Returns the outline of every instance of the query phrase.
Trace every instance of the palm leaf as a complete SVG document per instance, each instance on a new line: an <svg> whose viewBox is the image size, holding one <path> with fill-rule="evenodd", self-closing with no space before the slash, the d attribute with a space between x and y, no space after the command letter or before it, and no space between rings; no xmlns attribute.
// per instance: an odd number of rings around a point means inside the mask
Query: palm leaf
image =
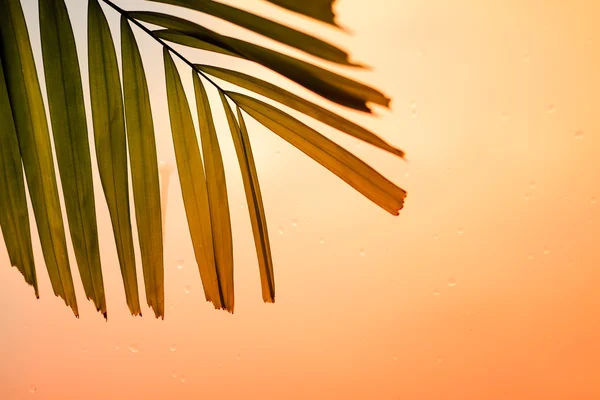
<svg viewBox="0 0 600 400"><path fill-rule="evenodd" d="M97 0L89 0L88 17L88 39L90 92L97 162L103 189L110 215L128 307L133 316L141 314L135 264L135 258L130 216L127 167L127 155L123 103L119 73L114 45L107 20Z"/></svg>
<svg viewBox="0 0 600 400"><path fill-rule="evenodd" d="M132 314L141 316L129 200L128 159L131 164L131 180L147 302L158 318L164 317L163 219L155 137L149 91L140 51L130 24L135 25L163 46L169 118L185 212L206 300L212 302L214 307L234 311L233 242L224 163L205 82L212 84L221 98L240 167L257 254L263 301L275 302L274 269L265 214L256 167L242 110L247 114L340 177L359 192L394 216L402 208L406 192L342 147L276 107L246 95L222 90L213 77L263 96L394 155L404 158L404 152L389 144L374 133L301 96L243 72L191 62L168 43L173 43L255 62L334 103L367 113L371 103L388 107L390 100L382 92L328 69L254 43L218 33L190 21L164 13L124 10L109 0L100 0L120 14L122 71L120 75L113 39L99 0L88 0L88 62L92 119L98 169L111 221L128 306ZM25 181L31 198L42 249L53 290L78 314L68 257L48 126L28 33L20 1L0 0L0 222L9 258L38 293L29 226ZM90 155L82 85L73 31L64 0L40 0L40 22L43 62L55 148L73 246L86 296L105 314L106 309L99 252ZM150 0L159 3L184 7L221 19L319 59L345 66L354 66L346 52L318 38L253 13L211 0ZM333 0L266 0L275 5L334 26ZM186 95L172 54L191 68L200 130L200 147ZM166 28L152 32L144 23ZM237 118L228 102L236 104Z"/></svg>
<svg viewBox="0 0 600 400"><path fill-rule="evenodd" d="M211 0L150 0L150 1L180 6L191 9L222 19L247 29L289 46L325 60L349 66L359 66L349 61L348 54L342 50L324 41L289 27L259 16L234 7ZM296 9L306 10L306 6Z"/></svg>
<svg viewBox="0 0 600 400"><path fill-rule="evenodd" d="M215 308L223 308L226 303L215 260L208 190L202 161L191 114L180 77L175 65L168 51L164 49L164 57L169 113L178 172L181 183L182 195L195 255L204 289L206 299L214 304Z"/></svg>
<svg viewBox="0 0 600 400"><path fill-rule="evenodd" d="M35 294L39 299L39 294L32 247L29 220L18 140L1 60L0 57L0 125L2 129L0 133L0 224L11 264L17 268L23 275L26 282L34 287Z"/></svg>
<svg viewBox="0 0 600 400"><path fill-rule="evenodd" d="M64 299L65 303L72 308L74 314L78 316L78 310L68 256L64 228L57 187L48 128L45 111L27 28L20 2L9 0L0 0L0 55L3 65L8 92L30 195L44 257L54 293Z"/></svg>
<svg viewBox="0 0 600 400"><path fill-rule="evenodd" d="M197 73L193 71L193 79L198 116L207 187L212 230L213 234L213 243L216 263L224 299L224 308L233 313L234 309L233 257L233 248L231 226L224 168L220 149L217 138L207 93Z"/></svg>
<svg viewBox="0 0 600 400"><path fill-rule="evenodd" d="M63 0L45 0L39 2L41 41L48 98L54 141L72 242L83 285L87 298L92 300L98 310L106 316L106 304L100 259L90 153L81 79L74 37L66 7Z"/></svg>
<svg viewBox="0 0 600 400"><path fill-rule="evenodd" d="M221 100L223 104L240 166L252 226L260 273L263 301L273 303L275 299L275 289L274 272L265 213L254 159L245 123L240 108L237 109L238 113L239 125L236 120L225 96L220 92Z"/></svg>
<svg viewBox="0 0 600 400"><path fill-rule="evenodd" d="M121 37L124 95L128 144L136 218L148 306L153 307L156 317L164 317L164 277L161 211L157 158L151 107L146 79L141 57L135 38L126 17L122 15L121 22Z"/></svg>

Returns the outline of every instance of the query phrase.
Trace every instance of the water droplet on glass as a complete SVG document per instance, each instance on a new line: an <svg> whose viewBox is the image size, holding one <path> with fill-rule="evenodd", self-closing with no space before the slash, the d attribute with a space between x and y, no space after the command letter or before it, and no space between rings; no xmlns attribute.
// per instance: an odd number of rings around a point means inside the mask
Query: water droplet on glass
<svg viewBox="0 0 600 400"><path fill-rule="evenodd" d="M439 238L439 233L438 235L437 233L433 235L433 239L438 240Z"/></svg>
<svg viewBox="0 0 600 400"><path fill-rule="evenodd" d="M433 293L434 296L439 296L440 294L439 290L435 289Z"/></svg>
<svg viewBox="0 0 600 400"><path fill-rule="evenodd" d="M179 261L178 259L176 263L177 269L179 269L180 270L184 268L184 261L183 259L179 259Z"/></svg>
<svg viewBox="0 0 600 400"><path fill-rule="evenodd" d="M547 108L547 112L550 114L554 113L555 111L555 106L553 105L549 105Z"/></svg>
<svg viewBox="0 0 600 400"><path fill-rule="evenodd" d="M277 158L279 158L281 154L280 151L276 151L275 155L276 155Z"/></svg>
<svg viewBox="0 0 600 400"><path fill-rule="evenodd" d="M282 235L284 234L284 230L283 226L280 225L278 228L278 232L281 236Z"/></svg>
<svg viewBox="0 0 600 400"><path fill-rule="evenodd" d="M359 254L364 257L366 254L365 250L361 248Z"/></svg>
<svg viewBox="0 0 600 400"><path fill-rule="evenodd" d="M130 347L129 345L129 350L133 353L139 353L139 348L135 345L131 345Z"/></svg>
<svg viewBox="0 0 600 400"><path fill-rule="evenodd" d="M393 354L392 358L394 361L398 361L398 358L396 354Z"/></svg>
<svg viewBox="0 0 600 400"><path fill-rule="evenodd" d="M546 255L550 254L550 249L548 248L544 248L543 253Z"/></svg>
<svg viewBox="0 0 600 400"><path fill-rule="evenodd" d="M292 227L297 227L298 223L297 219L292 219Z"/></svg>
<svg viewBox="0 0 600 400"><path fill-rule="evenodd" d="M116 346L115 347L115 351L119 351L120 350L120 346L118 345Z"/></svg>
<svg viewBox="0 0 600 400"><path fill-rule="evenodd" d="M29 387L29 391L30 393L34 393L38 390L37 389L35 385L30 385Z"/></svg>
<svg viewBox="0 0 600 400"><path fill-rule="evenodd" d="M532 181L529 182L529 188L531 189L535 189L536 187L536 182L532 180Z"/></svg>
<svg viewBox="0 0 600 400"><path fill-rule="evenodd" d="M189 285L185 285L187 286L184 286L184 293L186 294L190 294L191 292L191 287Z"/></svg>
<svg viewBox="0 0 600 400"><path fill-rule="evenodd" d="M361 147L361 145L362 144L359 143L355 144L355 148L358 149L362 148Z"/></svg>
<svg viewBox="0 0 600 400"><path fill-rule="evenodd" d="M580 130L577 130L574 134L574 138L579 140L584 138L584 132Z"/></svg>
<svg viewBox="0 0 600 400"><path fill-rule="evenodd" d="M177 375L176 371L172 371L171 375L173 377L171 378L176 378L178 377L178 373Z"/></svg>
<svg viewBox="0 0 600 400"><path fill-rule="evenodd" d="M320 238L319 242L321 245L325 243L325 242L324 238Z"/></svg>
<svg viewBox="0 0 600 400"><path fill-rule="evenodd" d="M407 177L405 178L409 177L410 173L411 172L407 171L404 173L404 177Z"/></svg>
<svg viewBox="0 0 600 400"><path fill-rule="evenodd" d="M176 346L170 346L169 349L171 352L175 352L176 350Z"/></svg>
<svg viewBox="0 0 600 400"><path fill-rule="evenodd" d="M453 287L455 287L457 284L456 280L454 278L450 278L448 281L448 286Z"/></svg>
<svg viewBox="0 0 600 400"><path fill-rule="evenodd" d="M528 257L528 260L533 260L534 258L534 256L532 255L528 255L527 259Z"/></svg>
<svg viewBox="0 0 600 400"><path fill-rule="evenodd" d="M87 353L88 352L87 348L82 348L81 352L83 353Z"/></svg>
<svg viewBox="0 0 600 400"><path fill-rule="evenodd" d="M524 198L526 201L530 200L530 195L528 194L527 193L524 197Z"/></svg>
<svg viewBox="0 0 600 400"><path fill-rule="evenodd" d="M443 358L442 357L438 357L437 360L438 363L442 363L443 362Z"/></svg>
<svg viewBox="0 0 600 400"><path fill-rule="evenodd" d="M460 228L457 230L457 234L460 235L464 234L464 230L461 228Z"/></svg>
<svg viewBox="0 0 600 400"><path fill-rule="evenodd" d="M180 382L183 383L185 383L186 382L186 378L183 376L180 377Z"/></svg>
<svg viewBox="0 0 600 400"><path fill-rule="evenodd" d="M595 197L591 197L590 202L590 204L596 204L597 202L597 198Z"/></svg>
<svg viewBox="0 0 600 400"><path fill-rule="evenodd" d="M241 360L241 356L240 353L237 353L236 358L236 360L239 360L237 361Z"/></svg>
<svg viewBox="0 0 600 400"><path fill-rule="evenodd" d="M170 309L168 310L173 310L174 308L174 304L172 303L170 303L168 307Z"/></svg>

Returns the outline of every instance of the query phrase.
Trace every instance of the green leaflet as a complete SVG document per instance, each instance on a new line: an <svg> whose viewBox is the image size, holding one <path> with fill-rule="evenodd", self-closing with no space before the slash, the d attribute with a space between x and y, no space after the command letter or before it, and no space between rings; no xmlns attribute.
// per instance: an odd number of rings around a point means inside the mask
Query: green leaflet
<svg viewBox="0 0 600 400"><path fill-rule="evenodd" d="M228 50L222 47L217 46L194 37L185 35L180 33L176 31L164 30L166 31L160 31L159 37L165 40L178 43L186 46L191 47L202 50L218 53L229 56L240 58L243 56Z"/></svg>
<svg viewBox="0 0 600 400"><path fill-rule="evenodd" d="M151 107L146 79L141 57L135 38L126 17L121 16L121 36L123 79L128 145L135 205L136 218L148 306L153 307L156 317L164 317L164 272L160 193L156 147Z"/></svg>
<svg viewBox="0 0 600 400"><path fill-rule="evenodd" d="M88 37L90 92L97 162L100 176L111 219L128 307L133 315L141 314L136 273L129 204L126 142L123 103L119 73L114 45L107 21L97 0L90 0L88 11Z"/></svg>
<svg viewBox="0 0 600 400"><path fill-rule="evenodd" d="M278 86L255 77L239 72L223 68L204 65L195 65L200 70L211 75L270 98L278 102L312 117L330 126L400 157L404 157L404 152L390 145L373 133L362 127L320 106L306 100Z"/></svg>
<svg viewBox="0 0 600 400"><path fill-rule="evenodd" d="M106 316L106 304L100 259L90 152L81 78L73 33L67 10L63 0L40 0L39 11L42 49L47 92L55 147L63 191L68 221L75 254L86 296L94 302L96 309Z"/></svg>
<svg viewBox="0 0 600 400"><path fill-rule="evenodd" d="M2 64L0 59L0 127L3 127L0 131L0 224L11 264L16 267L23 275L26 282L34 287L35 294L39 299L39 294L32 247L30 227L18 140L15 127Z"/></svg>
<svg viewBox="0 0 600 400"><path fill-rule="evenodd" d="M154 31L155 36L178 44L195 47L199 43L199 48L205 49L203 42L207 42L262 65L278 73L331 101L350 108L369 113L372 112L366 103L371 102L388 108L390 99L377 90L358 82L311 64L278 52L238 39L221 35L201 27L202 31L195 32L193 37L200 40L200 43L189 39L191 34L183 33L171 29ZM166 25L175 16L159 20Z"/></svg>
<svg viewBox="0 0 600 400"><path fill-rule="evenodd" d="M236 121L233 113L224 95L220 91L220 95L229 125L240 167L249 211L259 266L263 301L273 303L275 300L275 290L274 271L265 213L261 195L257 172L247 131L240 108L237 108L239 123Z"/></svg>
<svg viewBox="0 0 600 400"><path fill-rule="evenodd" d="M6 82L28 186L44 256L54 293L64 299L65 303L78 315L78 310L69 263L65 236L52 155L49 133L43 101L26 25L20 2L11 0L0 0L0 48Z"/></svg>
<svg viewBox="0 0 600 400"><path fill-rule="evenodd" d="M168 106L177 167L188 224L196 258L207 301L211 301L216 308L224 308L225 300L215 261L208 193L205 175L189 105L176 67L167 49L163 49L165 68Z"/></svg>
<svg viewBox="0 0 600 400"><path fill-rule="evenodd" d="M266 103L238 93L227 92L230 97L243 109L255 119L275 133L324 166L382 208L394 215L398 215L398 211L402 208L406 192L385 178L357 157L296 119Z"/></svg>
<svg viewBox="0 0 600 400"><path fill-rule="evenodd" d="M334 0L304 0L300 1L296 0L266 0L279 6L287 9L307 16L332 25L337 25L334 20L335 16L333 9L333 4Z"/></svg>
<svg viewBox="0 0 600 400"><path fill-rule="evenodd" d="M350 66L359 66L349 61L347 53L340 49L322 40L284 25L234 7L211 0L149 0L151 1L184 7L217 17L255 32L274 40L328 61ZM295 7L302 10L306 10L307 6ZM301 3L306 0L294 2Z"/></svg>
<svg viewBox="0 0 600 400"><path fill-rule="evenodd" d="M207 93L198 74L192 71L203 155L205 169L214 248L216 264L223 293L225 309L233 313L234 309L233 247L230 216L224 167L213 120Z"/></svg>

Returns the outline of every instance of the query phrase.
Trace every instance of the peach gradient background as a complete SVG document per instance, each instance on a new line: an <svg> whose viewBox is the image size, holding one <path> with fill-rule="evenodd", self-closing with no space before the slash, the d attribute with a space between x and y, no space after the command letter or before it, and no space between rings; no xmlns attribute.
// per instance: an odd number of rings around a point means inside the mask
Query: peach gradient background
<svg viewBox="0 0 600 400"><path fill-rule="evenodd" d="M257 262L236 158L220 106L214 107L226 165L235 242L236 314L217 312L203 300L176 175L172 179L169 194L165 263L167 315L164 321L154 320L146 307L143 319L128 316L106 205L98 184L96 194L109 319L106 323L84 298L77 269L72 265L82 317L78 321L51 291L37 241L34 237L41 296L37 301L15 268L10 268L5 248L0 245L0 399L429 399L600 399L600 203L599 133L600 72L600 5L595 1L522 0L490 1L343 0L336 5L340 22L355 33L348 35L289 14L257 0L229 1L312 32L350 50L355 58L374 66L374 71L343 71L384 90L393 100L391 112L378 109L379 119L339 110L407 151L408 164L320 125L312 124L369 162L410 192L404 210L394 219L304 155L248 118L267 214L276 267L277 302L273 305L261 303ZM152 99L160 160L174 163L166 101L160 46L136 30L146 65ZM241 68L295 90L296 86L253 65L197 51L182 50L195 61ZM82 60L86 60L86 1L69 0ZM259 38L230 25L178 9L177 13L228 34L242 34L248 41ZM36 0L23 0L38 64L41 68ZM140 1L118 1L124 8L163 10L167 7ZM114 34L118 35L118 15L106 8ZM179 63L188 90L192 88L189 70Z"/></svg>

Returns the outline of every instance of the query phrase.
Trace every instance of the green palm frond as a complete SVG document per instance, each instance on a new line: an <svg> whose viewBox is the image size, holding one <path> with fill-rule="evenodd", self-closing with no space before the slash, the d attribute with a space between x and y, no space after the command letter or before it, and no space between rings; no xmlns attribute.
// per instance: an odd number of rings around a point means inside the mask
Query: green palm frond
<svg viewBox="0 0 600 400"><path fill-rule="evenodd" d="M271 70L335 104L369 114L371 103L388 108L390 99L380 91L328 69L248 41L218 33L199 24L165 13L125 10L110 0L88 0L88 68L94 145L103 194L109 211L127 302L131 315L141 315L130 208L135 211L146 299L157 318L164 318L164 274L163 227L156 144L148 84L135 34L138 29L153 38L163 49L168 108L173 143L186 217L205 296L217 309L234 310L234 276L232 232L225 170L219 142L221 137L213 120L213 107L223 107L241 172L257 255L264 302L275 302L275 278L265 211L249 135L244 119L245 113L325 167L381 208L396 216L402 207L407 193L347 150L279 108L251 96L222 88L216 79L264 97L403 159L405 153L365 128L290 91L240 71L191 62L172 47L171 43L251 61ZM25 18L19 0L0 0L0 223L11 264L17 268L38 294L26 197L29 192L45 263L54 292L78 313L55 172L49 127ZM71 21L64 0L39 0L40 34L50 122L70 235L85 294L101 314L107 314L98 237L90 147L80 68ZM227 21L317 59L345 67L361 68L360 64L351 61L348 53L321 39L256 14L212 0L149 0ZM332 0L266 0L274 5L336 27ZM199 126L198 136L174 56L186 63L192 75ZM101 2L121 14L120 41L122 71L119 71L115 46ZM217 89L221 102L212 104L205 87L207 83ZM128 164L130 168L133 205L129 200Z"/></svg>

